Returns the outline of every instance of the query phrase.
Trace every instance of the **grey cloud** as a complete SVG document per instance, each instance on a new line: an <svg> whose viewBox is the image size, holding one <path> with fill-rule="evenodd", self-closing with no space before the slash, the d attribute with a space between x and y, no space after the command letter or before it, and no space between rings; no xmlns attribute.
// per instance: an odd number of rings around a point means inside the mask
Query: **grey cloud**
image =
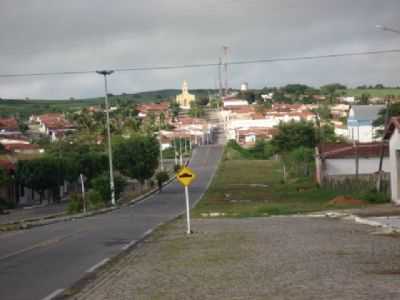
<svg viewBox="0 0 400 300"><path fill-rule="evenodd" d="M75 0L65 1L43 0L39 1L17 0L1 0L0 5L0 67L0 73L37 72L79 70L115 67L163 65L193 63L216 62L221 54L221 45L231 46L230 60L235 60L320 54L378 49L400 48L400 35L377 31L374 25L379 24L400 28L398 15L400 4L397 0L358 0L354 1L338 0L282 0L278 1L266 0L159 0L135 1ZM313 85L336 81L352 85L363 83L370 84L378 82L399 85L398 74L400 70L400 55L385 55L299 62L263 64L230 67L229 83L237 87L241 81L247 81L253 87L261 87L265 85L280 85L292 82L302 82ZM0 79L0 97L41 97L54 98L98 96L102 94L101 78L94 75L76 77ZM115 74L109 82L114 92L132 92L164 88L179 88L182 79L188 79L192 88L214 87L217 76L216 68Z"/></svg>

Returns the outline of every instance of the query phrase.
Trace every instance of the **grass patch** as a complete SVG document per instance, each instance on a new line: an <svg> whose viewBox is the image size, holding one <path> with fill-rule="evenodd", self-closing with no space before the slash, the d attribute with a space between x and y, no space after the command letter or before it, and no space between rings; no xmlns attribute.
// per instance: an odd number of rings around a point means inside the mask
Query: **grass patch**
<svg viewBox="0 0 400 300"><path fill-rule="evenodd" d="M291 179L287 182L283 184L282 177L282 171L280 162L272 160L259 160L227 159L226 151L224 158L221 162L216 174L208 190L193 212L194 217L201 217L213 213L220 213L227 217L253 217L271 215L281 215L314 212L323 210L332 209L351 208L357 206L343 205L335 205L329 204L329 201L341 194L337 191L318 187L311 178L303 178ZM361 195L356 193L346 193L356 199L362 199Z"/></svg>

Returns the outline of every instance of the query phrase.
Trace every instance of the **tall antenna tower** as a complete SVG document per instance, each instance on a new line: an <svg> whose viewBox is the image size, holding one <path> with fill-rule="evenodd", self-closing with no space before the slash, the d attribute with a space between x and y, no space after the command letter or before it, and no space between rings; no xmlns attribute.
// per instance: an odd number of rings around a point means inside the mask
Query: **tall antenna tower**
<svg viewBox="0 0 400 300"><path fill-rule="evenodd" d="M228 57L229 47L227 46L223 46L224 60L224 75L225 79L224 90L224 94L227 95L228 93Z"/></svg>
<svg viewBox="0 0 400 300"><path fill-rule="evenodd" d="M222 75L222 59L223 58L219 57L218 74L218 76L219 84L218 82L219 87L218 85L219 91L219 95L222 99L223 94L223 90Z"/></svg>

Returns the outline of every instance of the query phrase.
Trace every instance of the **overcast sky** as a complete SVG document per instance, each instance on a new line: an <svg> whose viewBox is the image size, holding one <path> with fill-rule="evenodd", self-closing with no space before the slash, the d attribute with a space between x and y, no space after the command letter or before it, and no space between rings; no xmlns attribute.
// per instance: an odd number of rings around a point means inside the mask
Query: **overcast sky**
<svg viewBox="0 0 400 300"><path fill-rule="evenodd" d="M0 0L0 74L63 71L75 71L122 67L209 63L217 62L222 53L221 45L230 46L229 59L233 61L269 58L400 48L400 35L377 30L374 25L381 24L400 29L400 0L394 0L160 0L70 0L66 1L46 0ZM383 83L389 85L400 85L400 54L387 54L376 56L343 58L296 62L284 62L253 65L231 66L229 72L229 85L236 88L245 81L255 88L293 83L303 83L315 86L333 82L339 82L350 85ZM0 78L0 97L60 98L100 96L103 91L103 81L99 75L89 75L8 79ZM109 84L111 93L134 92L167 88L180 88L183 79L187 79L191 88L215 88L218 76L216 67L210 68L120 73L112 74Z"/></svg>

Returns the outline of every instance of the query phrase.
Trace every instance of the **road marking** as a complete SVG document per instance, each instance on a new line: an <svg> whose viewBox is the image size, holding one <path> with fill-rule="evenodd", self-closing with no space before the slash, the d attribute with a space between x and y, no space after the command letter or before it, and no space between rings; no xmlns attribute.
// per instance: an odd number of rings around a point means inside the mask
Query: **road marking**
<svg viewBox="0 0 400 300"><path fill-rule="evenodd" d="M146 236L151 234L153 231L153 229L150 229L146 231L143 235L143 237L147 237Z"/></svg>
<svg viewBox="0 0 400 300"><path fill-rule="evenodd" d="M67 235L65 236L59 237L41 242L33 245L29 247L25 248L4 256L0 257L0 261L3 260L7 259L11 257L16 256L23 253L33 250L37 248L40 248L52 245L60 242L70 236L72 235Z"/></svg>
<svg viewBox="0 0 400 300"><path fill-rule="evenodd" d="M110 261L110 258L106 258L104 259L98 263L87 270L86 273L91 273L95 271L97 269L101 267L106 264L106 263Z"/></svg>
<svg viewBox="0 0 400 300"><path fill-rule="evenodd" d="M51 300L58 296L59 295L64 292L64 289L59 289L55 291L44 298L41 300Z"/></svg>
<svg viewBox="0 0 400 300"><path fill-rule="evenodd" d="M133 245L137 243L137 240L132 240L132 241L121 248L123 251L127 250L133 246Z"/></svg>

